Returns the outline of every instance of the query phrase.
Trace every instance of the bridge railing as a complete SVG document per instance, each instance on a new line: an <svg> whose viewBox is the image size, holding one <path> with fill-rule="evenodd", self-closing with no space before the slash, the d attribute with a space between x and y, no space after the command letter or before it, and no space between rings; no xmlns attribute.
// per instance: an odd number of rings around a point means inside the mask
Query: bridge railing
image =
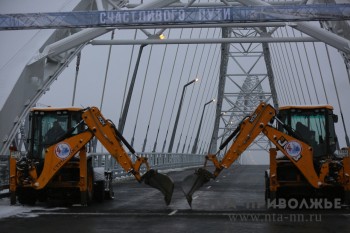
<svg viewBox="0 0 350 233"><path fill-rule="evenodd" d="M1 155L0 156L0 197L2 196L2 192L3 190L7 190L9 187L9 156Z"/></svg>
<svg viewBox="0 0 350 233"><path fill-rule="evenodd" d="M160 171L188 167L201 166L204 162L205 156L198 154L184 154L162 153L138 153L138 155L148 158L148 162L152 169L156 169ZM106 153L89 153L93 158L93 167L103 167L107 170L112 171L114 178L122 179L132 176L124 170L115 160L110 154ZM3 190L7 190L9 185L9 155L0 155L0 195ZM136 156L132 154L128 154L134 162L136 160ZM145 166L141 167L141 172L145 172L146 168Z"/></svg>
<svg viewBox="0 0 350 233"><path fill-rule="evenodd" d="M144 157L148 158L149 165L154 169L161 171L165 171L171 169L184 168L189 167L193 167L203 165L206 156L199 154L185 154L163 153L156 153L138 153L138 155ZM93 156L93 167L103 167L107 170L112 171L114 178L126 178L132 175L125 171L115 160L110 154L106 153L90 153L89 155ZM136 156L132 154L128 154L134 162L136 160ZM146 168L145 166L141 167L141 172L145 172Z"/></svg>

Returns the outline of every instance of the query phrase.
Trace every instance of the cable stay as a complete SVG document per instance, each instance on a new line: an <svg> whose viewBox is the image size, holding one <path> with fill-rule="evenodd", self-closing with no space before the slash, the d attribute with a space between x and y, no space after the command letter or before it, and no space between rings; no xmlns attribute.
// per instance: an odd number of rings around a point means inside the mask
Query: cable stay
<svg viewBox="0 0 350 233"><path fill-rule="evenodd" d="M143 50L146 45L141 45L139 49L139 51L133 74L130 84L128 92L121 116L118 127L119 132L122 134L124 130L126 120L130 104L131 98L132 98L133 90L135 83L139 66L141 57Z"/></svg>
<svg viewBox="0 0 350 233"><path fill-rule="evenodd" d="M177 87L176 93L171 110L171 117L168 126L167 132L169 132L169 129L173 114L174 110L175 104L177 97L180 85L182 77L183 77L184 66L185 66L189 49L189 44L186 45L186 50L185 55L183 60L183 64L180 66L182 67L181 70ZM176 124L175 124L173 129L172 136L171 140L169 144L168 153L171 153L174 141L174 137L176 133ZM192 38L193 30L192 28L190 31L190 38ZM166 135L164 143L166 142L167 136L168 135ZM181 105L181 101L180 99L180 103ZM166 145L162 146L165 147L165 146Z"/></svg>
<svg viewBox="0 0 350 233"><path fill-rule="evenodd" d="M76 90L77 86L77 82L79 71L80 63L81 55L81 51L77 54L76 65L75 79L74 82L73 91L72 102L72 106L76 105L75 104Z"/></svg>
<svg viewBox="0 0 350 233"><path fill-rule="evenodd" d="M203 77L200 83L199 84L198 90L200 90L197 93L194 104L194 109L191 114L189 125L189 127L187 127L186 139L185 140L183 149L182 153L184 153L188 135L190 131L191 125L192 127L192 122L194 115L195 112L197 112L197 116L198 115L200 111L198 111L194 110L198 107L199 108L203 105L201 104L197 105L198 98L201 88L202 85L205 81L205 85L204 89L205 89L208 78L204 80L204 75L200 75ZM199 71L201 67L201 64L203 64L203 57L204 51L206 46L204 45L202 48L201 54L199 60L199 61L196 72L196 77L200 76L199 75ZM191 136L188 142L188 147L187 151L189 151L190 145L192 141L192 135ZM209 34L209 29L207 29L207 32L205 38L208 38ZM196 117L195 122L192 129L193 129L194 129L194 127L198 118L199 117ZM203 97L201 100L202 103L203 99ZM207 55L207 59L208 61L208 57ZM193 135L194 130L192 132Z"/></svg>
<svg viewBox="0 0 350 233"><path fill-rule="evenodd" d="M315 48L315 43L313 43L313 47L317 63L320 76L322 84L324 94L325 94L326 103L329 103L328 97L325 86L324 81L324 80L321 69L319 59L317 53L316 46Z"/></svg>
<svg viewBox="0 0 350 233"><path fill-rule="evenodd" d="M184 127L186 122L188 111L189 113L189 107L190 107L193 94L193 87L192 89L189 101L188 102L187 109L185 114L184 123L182 125L180 136L178 141L177 150L176 148L176 153L178 153L180 145L183 132ZM191 80L193 67L194 67L194 63L198 48L198 44L196 44L195 47L195 49L192 61L190 68L189 75L187 81L188 83ZM201 36L202 32L202 28L201 28L199 33L199 37ZM184 151L184 149L186 142L187 138L186 137L184 144L184 146L182 151Z"/></svg>
<svg viewBox="0 0 350 233"><path fill-rule="evenodd" d="M131 68L131 66L134 54L135 45L132 45L132 49L130 59L129 61L128 72L126 76L127 78L125 82L125 86L123 90L124 90L123 97L123 98L119 115L119 122L121 121L121 117L123 112L124 105L126 97L126 93L127 87L129 80ZM137 31L139 30L135 30L134 37L133 39L136 40L137 35Z"/></svg>
<svg viewBox="0 0 350 233"><path fill-rule="evenodd" d="M176 49L175 56L170 75L168 86L167 85L166 97L163 104L162 112L158 128L157 133L156 139L154 144L154 148L153 151L157 150L156 149L157 142L161 125L163 117L165 111L165 107L168 99L168 95L171 84L171 83L173 79L174 70L178 55L179 47L179 43L176 47ZM167 137L168 135L171 118L173 111L173 107L172 110L169 120L169 121L167 125L168 126L167 129L163 144L162 151L164 154L166 143ZM180 82L178 82L177 88L175 96L177 96L178 91ZM179 38L182 38L183 30L184 29L181 29ZM175 98L176 100L176 97Z"/></svg>
<svg viewBox="0 0 350 233"><path fill-rule="evenodd" d="M142 152L144 152L146 147L147 139L148 134L151 121L153 113L154 107L154 106L158 92L159 83L160 81L161 75L163 68L165 56L167 50L167 46L169 45L165 45L165 46L162 58L161 66L158 77L155 93L152 103L151 111L149 119L146 133L142 149ZM170 31L168 36L170 37Z"/></svg>
<svg viewBox="0 0 350 233"><path fill-rule="evenodd" d="M139 101L137 112L134 128L132 137L131 141L131 145L133 146L135 138L135 134L137 126L139 115L140 110L143 97L145 84L148 76L148 72L150 59L152 52L153 46L151 45L149 54L146 67L146 70L143 81L142 89Z"/></svg>
<svg viewBox="0 0 350 233"><path fill-rule="evenodd" d="M342 120L343 127L345 135L345 140L348 147L350 147L350 144L348 134L346 128L343 114L342 107L339 96L338 89L336 85L335 77L334 75L333 68L329 53L328 47L329 46L325 45L326 50L329 63L331 71L332 77L333 82L336 94L338 104L340 113Z"/></svg>
<svg viewBox="0 0 350 233"><path fill-rule="evenodd" d="M108 54L106 67L105 71L105 75L104 80L102 93L100 105L100 109L102 112L103 103L105 92L106 85L108 76L108 72L110 63L111 52L112 50L112 46L109 46L109 49ZM114 29L111 33L111 40L113 40L114 39L115 31Z"/></svg>
<svg viewBox="0 0 350 233"><path fill-rule="evenodd" d="M298 95L300 100L300 97L302 101L300 101L301 103L306 104L306 102L303 89L302 86L300 77L296 63L295 55L294 54L294 49L293 51L292 46L290 42L287 44L289 44L290 52L292 55L292 59L295 71L296 71L296 76L298 80L297 79L298 83L298 87L299 85L298 91L299 89L301 93L301 97L300 95ZM289 37L288 31L286 27L285 29L287 37ZM295 78L293 70L292 68L293 75Z"/></svg>

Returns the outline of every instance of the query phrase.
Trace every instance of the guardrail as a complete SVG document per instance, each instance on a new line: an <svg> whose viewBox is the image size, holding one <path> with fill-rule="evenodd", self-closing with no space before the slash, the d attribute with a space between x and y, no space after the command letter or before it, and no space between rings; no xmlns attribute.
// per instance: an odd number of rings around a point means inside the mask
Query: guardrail
<svg viewBox="0 0 350 233"><path fill-rule="evenodd" d="M0 198L3 197L7 196L9 194L5 191L9 189L9 156L1 155L0 156Z"/></svg>
<svg viewBox="0 0 350 233"><path fill-rule="evenodd" d="M198 166L203 164L205 159L205 155L195 154L184 154L162 153L138 153L138 155L144 157L148 158L148 162L152 169L160 170L160 171L164 170L180 168L187 167ZM103 167L107 170L113 171L113 178L123 178L131 176L129 173L125 172L121 166L117 163L116 163L114 159L110 154L106 153L90 153L91 156L93 156L93 167ZM132 154L128 154L134 162L136 160L136 156ZM146 169L146 167L141 167L141 172L144 172Z"/></svg>
<svg viewBox="0 0 350 233"><path fill-rule="evenodd" d="M179 168L197 166L204 164L205 157L204 155L196 154L184 154L162 153L138 153L139 156L147 157L150 165L152 169L156 169L160 171ZM113 178L122 179L126 178L131 176L131 174L127 173L115 160L110 154L106 153L89 153L89 155L93 157L93 167L102 167L113 172ZM0 155L0 198L9 195L7 191L9 186L9 155ZM133 161L136 161L136 156L130 153L129 155ZM145 166L141 167L141 172L145 172L146 168Z"/></svg>

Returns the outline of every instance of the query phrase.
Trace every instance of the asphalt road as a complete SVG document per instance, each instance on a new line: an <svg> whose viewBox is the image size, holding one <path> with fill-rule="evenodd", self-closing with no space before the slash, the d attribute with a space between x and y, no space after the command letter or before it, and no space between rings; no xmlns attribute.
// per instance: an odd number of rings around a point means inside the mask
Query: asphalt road
<svg viewBox="0 0 350 233"><path fill-rule="evenodd" d="M188 204L181 190L181 182L183 178L192 173L194 169L170 172L167 174L175 181L175 190L171 204L166 206L161 193L156 190L132 180L115 184L115 200L99 203L95 203L87 207L80 206L64 207L60 208L44 206L15 216L0 219L0 232L9 232L14 233L43 231L52 233L73 232L95 233L112 232L187 232L285 232L350 232L350 209L334 210L266 210L264 196L264 174L265 166L234 166L221 173L217 180L209 182L193 195L192 209Z"/></svg>

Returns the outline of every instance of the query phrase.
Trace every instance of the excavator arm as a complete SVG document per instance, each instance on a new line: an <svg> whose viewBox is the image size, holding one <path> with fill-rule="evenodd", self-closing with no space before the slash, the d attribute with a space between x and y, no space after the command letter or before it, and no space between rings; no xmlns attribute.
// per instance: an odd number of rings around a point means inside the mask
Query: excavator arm
<svg viewBox="0 0 350 233"><path fill-rule="evenodd" d="M191 205L193 193L201 187L211 179L215 179L224 168L229 168L252 143L258 136L261 133L268 137L271 142L275 144L278 149L299 169L312 186L316 188L320 187L322 183L315 171L312 160L313 156L312 147L301 141L280 131L268 124L276 118L276 110L270 105L262 102L251 115L243 119L234 132L225 140L216 153L207 155L204 167L199 169L192 175L185 178L182 184L182 187L189 204ZM221 150L225 148L227 144L232 141L232 144L227 152L220 162L217 157L217 156ZM214 172L207 171L206 166L208 161L212 162L215 168Z"/></svg>
<svg viewBox="0 0 350 233"><path fill-rule="evenodd" d="M88 127L93 132L96 137L117 161L121 165L125 171L132 173L139 182L145 181L144 182L152 187L157 189L162 192L167 205L171 204L170 203L174 187L173 181L167 176L163 174L159 173L155 170L151 169L148 163L147 158L138 156L135 151L123 136L119 132L115 126L111 121L104 118L98 108L92 107L85 111L82 116L85 123ZM136 156L136 160L134 164L131 159L122 146L121 141L128 148L130 152ZM145 163L147 170L147 172L141 176L140 172L140 168Z"/></svg>
<svg viewBox="0 0 350 233"><path fill-rule="evenodd" d="M168 176L161 174L150 168L147 158L138 156L126 140L118 131L115 126L111 121L104 118L98 108L93 107L82 110L82 120L79 124L83 124L86 126L86 130L73 136L68 132L62 140L45 149L45 160L43 169L40 176L38 177L35 164L31 164L28 169L31 180L26 186L32 187L35 189L43 189L48 183L67 162L79 152L81 156L85 151L86 144L95 136L116 160L126 172L133 174L138 182L142 182L161 191L168 206L170 203L174 187L173 181ZM134 163L124 148L121 143L122 141L125 145L136 158ZM142 165L146 165L147 172L141 176L140 169ZM70 131L73 132L74 128Z"/></svg>

